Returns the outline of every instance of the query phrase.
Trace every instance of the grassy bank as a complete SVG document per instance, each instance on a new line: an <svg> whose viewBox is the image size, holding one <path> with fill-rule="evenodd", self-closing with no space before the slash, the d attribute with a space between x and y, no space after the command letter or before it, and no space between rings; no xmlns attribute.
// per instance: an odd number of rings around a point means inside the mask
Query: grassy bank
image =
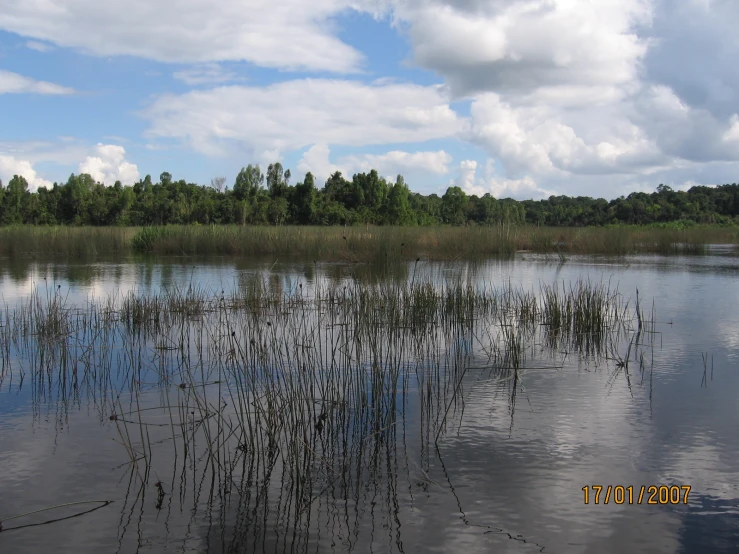
<svg viewBox="0 0 739 554"><path fill-rule="evenodd" d="M0 256L13 257L36 255L82 258L123 255L134 252L167 255L298 256L316 260L377 262L391 259L476 259L495 256L507 256L521 250L564 256L568 254L588 254L623 255L639 253L678 254L704 254L709 244L739 244L739 231L733 228L698 226L685 229L629 226L575 228L499 227L273 227L228 225L224 226L177 226L134 228L101 227L56 227L22 226L0 228Z"/></svg>

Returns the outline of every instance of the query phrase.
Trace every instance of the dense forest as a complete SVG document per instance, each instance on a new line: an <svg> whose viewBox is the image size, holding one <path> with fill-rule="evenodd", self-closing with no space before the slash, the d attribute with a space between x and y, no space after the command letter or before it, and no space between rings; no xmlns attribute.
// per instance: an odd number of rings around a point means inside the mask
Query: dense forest
<svg viewBox="0 0 739 554"><path fill-rule="evenodd" d="M71 175L65 184L54 183L51 189L43 187L30 193L26 179L16 175L5 187L0 181L0 224L11 224L123 226L224 223L285 225L290 224L333 225L339 224L458 225L529 224L547 226L580 226L614 224L645 224L680 221L702 223L739 224L739 185L735 184L714 187L696 186L685 192L661 185L652 194L637 192L610 201L585 197L551 196L544 201L497 199L488 194L481 197L466 194L460 187L449 187L443 196L412 193L400 174L394 183L382 179L376 171L356 174L348 181L337 171L318 189L311 172L300 182L290 185L290 171L277 162L269 165L265 175L258 166L250 165L238 172L232 188L224 187L225 178L215 178L206 186L173 180L171 173L163 172L155 184L149 175L131 186L123 186L119 181L110 187L97 182L88 174Z"/></svg>

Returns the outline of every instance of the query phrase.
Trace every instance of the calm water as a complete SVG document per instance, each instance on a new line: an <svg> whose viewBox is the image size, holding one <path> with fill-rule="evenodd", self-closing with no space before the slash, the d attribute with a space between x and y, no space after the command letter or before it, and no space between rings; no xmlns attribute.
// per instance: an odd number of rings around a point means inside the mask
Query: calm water
<svg viewBox="0 0 739 554"><path fill-rule="evenodd" d="M340 471L326 467L305 508L297 511L288 499L297 485L281 486L289 476L286 457L274 456L272 467L234 469L237 450L221 449L223 458L183 452L183 444L173 440L169 416L154 409L146 422L152 455L152 465L131 464L118 423L109 416L134 402L122 384L139 378L138 410L184 404L187 393L160 378L177 363L173 354L152 348L140 355L147 362L146 376L118 373L110 366L107 382L68 384L54 372L34 377L29 368L39 360L28 352L3 369L0 393L0 552L467 552L556 552L567 553L674 552L739 552L739 258L720 255L701 258L572 258L562 265L543 257L525 255L514 261L494 261L480 265L416 263L382 272L361 265L294 262L173 259L161 261L79 264L0 261L0 295L10 311L36 291L43 297L56 294L79 308L109 295L150 294L193 286L217 295L237 289L255 275L262 275L274 290L311 293L319 283L373 283L379 280L507 284L538 292L540 284L569 283L582 279L608 283L633 303L637 289L645 312L656 311L655 334L640 338L643 370L634 362L629 376L608 359L547 350L533 338L519 379L514 386L472 370L464 374L461 400L436 442L424 416L424 386L415 377L397 385L404 390L390 434L372 435L373 452L343 452L353 465ZM641 485L691 486L687 504L657 505L636 504ZM584 485L634 486L634 504L606 502L584 504ZM452 339L439 330L438 352L471 368L485 365L477 333L470 334L464 359L454 357ZM109 359L123 367L138 354L123 348ZM11 520L13 516L64 504L108 500L111 504L74 504ZM208 378L209 401L218 404L215 379ZM89 373L97 362L96 353L82 352ZM193 431L208 425L183 412ZM213 467L232 484L226 491L214 477ZM220 445L234 438L225 435L206 439ZM204 346L220 340L214 335L197 338ZM98 344L95 337L81 337L76 345ZM401 347L412 357L411 341ZM628 340L617 344L623 356ZM143 427L131 426L138 438Z"/></svg>

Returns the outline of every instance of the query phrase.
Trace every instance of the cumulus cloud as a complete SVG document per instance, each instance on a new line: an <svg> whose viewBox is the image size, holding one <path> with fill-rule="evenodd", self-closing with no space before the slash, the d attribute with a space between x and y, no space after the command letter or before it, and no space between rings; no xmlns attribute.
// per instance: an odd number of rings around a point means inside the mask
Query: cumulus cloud
<svg viewBox="0 0 739 554"><path fill-rule="evenodd" d="M460 164L458 177L453 184L457 186L466 192L472 194L484 195L486 191L476 183L476 172L478 164L476 160L462 160Z"/></svg>
<svg viewBox="0 0 739 554"><path fill-rule="evenodd" d="M330 162L330 148L325 144L315 144L305 152L299 161L297 166L302 175L311 171L315 179L317 185L320 189L321 184L332 174L338 171L345 173L346 169L342 168Z"/></svg>
<svg viewBox="0 0 739 554"><path fill-rule="evenodd" d="M225 0L132 0L124 4L86 0L26 0L5 5L0 13L0 29L100 56L129 55L165 62L188 63L228 61L248 61L265 67L335 71L355 71L363 59L361 54L334 36L330 18L356 4L350 0L287 0L277 3L267 0L251 0L247 3Z"/></svg>
<svg viewBox="0 0 739 554"><path fill-rule="evenodd" d="M554 191L543 189L529 176L520 179L492 178L487 182L487 188L483 189L494 197L499 198L512 198L520 200L529 199L543 199L555 194Z"/></svg>
<svg viewBox="0 0 739 554"><path fill-rule="evenodd" d="M86 173L92 176L95 181L103 183L107 185L112 185L116 181L120 181L125 184L131 184L139 178L139 172L137 166L125 160L125 150L122 146L109 144L98 144L96 148L96 155L87 157L84 161L79 164L79 173Z"/></svg>
<svg viewBox="0 0 739 554"><path fill-rule="evenodd" d="M133 0L124 7L85 0L31 0L13 3L0 13L0 28L28 37L27 47L42 50L52 43L100 56L126 55L179 64L172 76L190 86L203 88L239 80L231 62L243 61L270 68L344 73L362 71L364 55L340 40L337 17L358 12L386 18L408 39L409 61L438 75L439 86L410 85L385 75L371 75L371 84L341 79L288 80L267 86L227 86L159 97L142 114L148 121L152 149L182 143L207 156L248 156L254 161L272 161L289 152L308 148L300 163L326 175L340 167L346 172L374 167L384 173L423 171L432 176L445 175L450 163L436 145L417 153L398 145L442 138L471 143L496 160L496 176L480 175L481 167L459 167L460 182L517 196L547 192L611 195L634 187L732 180L739 168L739 74L734 70L739 44L733 25L739 17L739 4L728 0L690 0L676 4L667 0L405 0L286 0L278 6L265 0L237 3L220 0ZM0 92L71 93L71 89L0 71ZM387 153L330 159L330 147L388 144ZM452 107L457 99L471 102L470 117L459 116Z"/></svg>
<svg viewBox="0 0 739 554"><path fill-rule="evenodd" d="M448 173L448 164L452 162L452 157L444 151L426 152L408 152L395 150L382 154L366 154L342 156L334 164L330 159L330 149L328 145L321 143L312 146L304 153L297 165L298 171L302 174L310 171L316 179L317 183L322 184L333 172L340 171L348 178L355 173L368 172L375 168L382 177L394 181L398 174L414 177L432 174L441 175Z"/></svg>
<svg viewBox="0 0 739 554"><path fill-rule="evenodd" d="M540 187L534 179L528 176L518 179L511 179L503 177L497 174L493 160L489 159L486 165L482 176L477 175L478 163L474 160L464 160L460 162L458 177L453 184L463 189L467 194L481 196L489 194L496 198L532 199L538 199L550 197L555 192Z"/></svg>
<svg viewBox="0 0 739 554"><path fill-rule="evenodd" d="M11 93L32 93L54 95L63 95L75 93L73 89L49 82L36 80L16 73L0 69L0 94Z"/></svg>
<svg viewBox="0 0 739 554"><path fill-rule="evenodd" d="M51 182L38 176L31 162L27 160L19 159L15 157L6 155L0 155L0 178L6 186L11 179L16 175L24 177L28 183L28 187L30 191L35 191L40 187L52 187Z"/></svg>
<svg viewBox="0 0 739 554"><path fill-rule="evenodd" d="M482 91L514 91L519 93L550 86L565 85L619 87L637 79L637 63L646 53L647 43L634 32L635 25L648 25L651 21L653 10L648 0L605 0L595 3L584 0L495 0L486 2L475 0L407 0L394 3L394 18L399 25L407 27L417 64L442 74L458 95L467 95Z"/></svg>
<svg viewBox="0 0 739 554"><path fill-rule="evenodd" d="M665 159L657 146L638 125L611 114L600 114L601 124L595 129L591 128L593 113L586 112L574 115L560 112L546 105L528 106L517 106L507 102L494 92L477 96L471 107L471 123L465 137L486 149L488 153L498 158L513 176L534 175L557 177L570 173L587 175L631 173L664 163Z"/></svg>
<svg viewBox="0 0 739 554"><path fill-rule="evenodd" d="M739 161L739 124L735 118L739 81L732 64L739 53L739 43L730 27L739 15L739 7L727 1L682 3L678 8L663 0L606 1L593 4L584 0L521 0L499 1L457 0L406 0L392 3L395 22L409 37L416 63L441 75L454 97L472 99L470 125L459 137L479 146L500 162L506 173L500 186L513 192L531 189L533 182L569 189L584 177L598 177L590 183L629 184L657 174L683 172L677 182L688 182L696 164Z"/></svg>
<svg viewBox="0 0 739 554"><path fill-rule="evenodd" d="M347 156L341 158L342 164L350 166L362 172L367 172L374 168L382 175L394 175L410 172L424 172L439 175L444 175L449 171L448 165L452 160L452 156L442 150L438 151L428 151L410 152L395 150L380 155L366 154L359 156Z"/></svg>
<svg viewBox="0 0 739 554"><path fill-rule="evenodd" d="M172 138L187 141L194 149L207 154L221 154L231 149L242 153L245 149L250 153L269 151L275 154L301 149L317 144L339 144L351 146L422 141L455 136L463 126L463 120L450 107L441 87L408 84L366 85L356 81L320 79L289 80L266 87L229 86L177 95L167 95L159 98L141 114L151 122L147 135L154 138Z"/></svg>
<svg viewBox="0 0 739 554"><path fill-rule="evenodd" d="M670 86L660 85L646 85L642 91L634 97L631 109L628 115L633 123L643 130L644 134L652 139L656 148L665 155L677 160L704 162L723 160L739 160L739 142L733 141L735 120L734 115L724 117L713 113L705 107L689 105L680 98Z"/></svg>

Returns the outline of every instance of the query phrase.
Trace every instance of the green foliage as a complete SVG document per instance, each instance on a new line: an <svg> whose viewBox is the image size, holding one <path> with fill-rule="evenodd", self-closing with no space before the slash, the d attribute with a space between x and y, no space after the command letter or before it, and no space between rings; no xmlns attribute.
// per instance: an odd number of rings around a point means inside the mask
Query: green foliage
<svg viewBox="0 0 739 554"><path fill-rule="evenodd" d="M8 184L7 189L4 190L2 201L2 213L0 217L0 222L4 224L17 224L23 222L23 206L28 194L28 184L25 178L21 176L15 175Z"/></svg>
<svg viewBox="0 0 739 554"><path fill-rule="evenodd" d="M410 225L415 223L415 217L410 207L409 198L409 190L402 176L398 175L396 182L390 190L387 201L386 218L387 223L394 225Z"/></svg>
<svg viewBox="0 0 739 554"><path fill-rule="evenodd" d="M316 199L317 193L314 182L314 176L308 171L303 182L296 185L292 198L293 200L291 207L292 213L292 221L298 224L306 225L314 222L316 209Z"/></svg>
<svg viewBox="0 0 739 554"><path fill-rule="evenodd" d="M119 182L112 186L105 186L86 174L71 175L65 183L31 192L24 177L14 176L6 186L0 185L0 225L32 224L37 225L141 226L232 224L247 225L390 225L511 226L580 227L614 225L637 225L679 230L700 224L735 226L739 223L739 185L735 184L714 187L696 186L687 191L677 191L660 184L654 193L637 192L610 201L585 197L551 196L547 199L518 201L508 198L497 199L488 193L483 196L469 195L458 186L449 187L443 195L412 193L400 174L394 183L388 183L374 170L353 175L350 181L337 171L319 188L310 172L294 186L290 185L291 174L278 162L269 165L265 175L258 165L249 165L239 171L232 189L176 181L170 173L162 172L156 184L149 175L128 187Z"/></svg>
<svg viewBox="0 0 739 554"><path fill-rule="evenodd" d="M467 215L465 212L468 202L467 194L457 186L448 188L442 199L442 217L444 222L450 224L459 225L464 224L467 220Z"/></svg>
<svg viewBox="0 0 739 554"><path fill-rule="evenodd" d="M240 201L245 199L253 200L260 194L265 178L259 166L253 166L250 164L245 168L243 168L238 174L234 183L233 192Z"/></svg>

